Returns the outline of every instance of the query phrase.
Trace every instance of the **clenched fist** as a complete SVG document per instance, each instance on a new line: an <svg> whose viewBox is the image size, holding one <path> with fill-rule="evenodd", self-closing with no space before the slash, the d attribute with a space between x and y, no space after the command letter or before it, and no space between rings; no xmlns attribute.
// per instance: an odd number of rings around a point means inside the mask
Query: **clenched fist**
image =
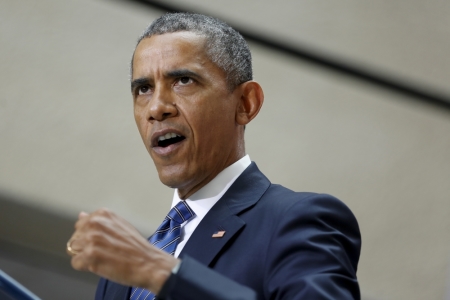
<svg viewBox="0 0 450 300"><path fill-rule="evenodd" d="M173 268L178 264L179 260L152 245L127 221L107 209L100 209L90 214L81 212L75 226L75 231L68 243L68 252L72 257L71 263L74 269L84 271L89 271L113 281L125 285L145 288L157 294L169 276Z"/></svg>

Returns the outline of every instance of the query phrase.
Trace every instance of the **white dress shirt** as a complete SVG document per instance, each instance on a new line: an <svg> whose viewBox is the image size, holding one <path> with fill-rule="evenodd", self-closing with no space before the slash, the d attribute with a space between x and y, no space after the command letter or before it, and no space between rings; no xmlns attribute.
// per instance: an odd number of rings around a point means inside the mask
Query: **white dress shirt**
<svg viewBox="0 0 450 300"><path fill-rule="evenodd" d="M186 243L196 228L207 213L229 188L234 182L251 163L249 155L247 155L225 169L207 184L195 193L185 200L191 209L195 212L196 216L188 222L183 223L181 226L181 239L178 244L174 255L176 258L179 255ZM175 189L172 204L173 208L180 200L178 193L178 189Z"/></svg>

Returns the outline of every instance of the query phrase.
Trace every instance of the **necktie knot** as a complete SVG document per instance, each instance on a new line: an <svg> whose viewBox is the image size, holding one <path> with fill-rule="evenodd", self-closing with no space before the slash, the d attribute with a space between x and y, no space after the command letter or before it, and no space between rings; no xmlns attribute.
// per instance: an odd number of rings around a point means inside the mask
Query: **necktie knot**
<svg viewBox="0 0 450 300"><path fill-rule="evenodd" d="M185 201L181 201L171 209L168 214L166 218L167 218L174 222L178 224L181 224L185 222L185 221L189 221L191 218L195 216L195 214L186 203Z"/></svg>
<svg viewBox="0 0 450 300"><path fill-rule="evenodd" d="M185 201L180 201L177 205L172 208L160 226L154 234L150 237L149 242L161 249L173 255L176 249L177 244L181 238L181 224L193 218L195 214L188 206Z"/></svg>

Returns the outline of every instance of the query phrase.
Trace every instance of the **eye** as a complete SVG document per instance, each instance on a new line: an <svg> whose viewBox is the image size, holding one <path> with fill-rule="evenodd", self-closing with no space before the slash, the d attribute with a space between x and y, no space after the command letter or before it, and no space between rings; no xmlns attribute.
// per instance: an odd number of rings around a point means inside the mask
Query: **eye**
<svg viewBox="0 0 450 300"><path fill-rule="evenodd" d="M178 80L178 84L181 85L187 85L193 83L193 79L189 77L180 77Z"/></svg>
<svg viewBox="0 0 450 300"><path fill-rule="evenodd" d="M138 87L138 95L142 95L148 93L150 91L150 87L147 85L142 86Z"/></svg>

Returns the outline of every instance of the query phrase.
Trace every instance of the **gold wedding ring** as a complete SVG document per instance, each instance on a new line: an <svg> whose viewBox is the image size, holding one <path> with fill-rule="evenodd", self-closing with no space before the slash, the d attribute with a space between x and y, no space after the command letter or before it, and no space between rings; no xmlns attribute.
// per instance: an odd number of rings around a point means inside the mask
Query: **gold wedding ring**
<svg viewBox="0 0 450 300"><path fill-rule="evenodd" d="M71 245L74 240L70 239L67 243L67 248L66 246L67 252L68 254L72 256L74 256L80 253L79 251L74 250L71 246Z"/></svg>

